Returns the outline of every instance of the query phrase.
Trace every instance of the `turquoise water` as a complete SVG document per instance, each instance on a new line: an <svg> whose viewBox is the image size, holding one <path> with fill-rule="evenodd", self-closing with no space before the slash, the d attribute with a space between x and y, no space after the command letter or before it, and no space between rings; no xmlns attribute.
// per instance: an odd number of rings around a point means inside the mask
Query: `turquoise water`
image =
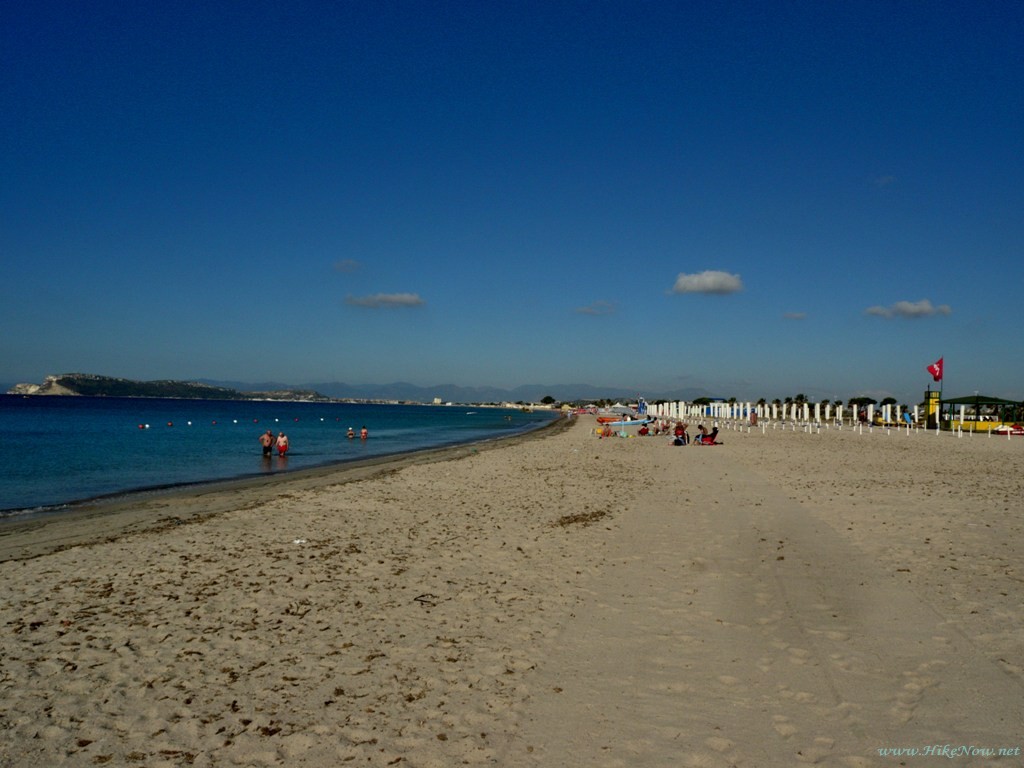
<svg viewBox="0 0 1024 768"><path fill-rule="evenodd" d="M4 472L0 473L0 516L9 517L98 497L146 489L281 472L453 444L467 443L528 431L551 421L552 413L463 406L365 405L359 404L60 397L25 397L0 395L0 426L6 444ZM290 449L286 458L264 458L257 438L268 429L289 435ZM357 432L366 425L370 439L348 439L345 434L350 426Z"/></svg>

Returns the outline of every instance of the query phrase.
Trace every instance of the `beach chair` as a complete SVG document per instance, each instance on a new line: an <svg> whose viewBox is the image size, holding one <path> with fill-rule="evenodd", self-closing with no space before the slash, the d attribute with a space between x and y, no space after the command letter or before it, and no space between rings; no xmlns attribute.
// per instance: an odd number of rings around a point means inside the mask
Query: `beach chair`
<svg viewBox="0 0 1024 768"><path fill-rule="evenodd" d="M699 445L717 445L718 428L715 426L709 434L701 436L697 436L694 441L694 444Z"/></svg>

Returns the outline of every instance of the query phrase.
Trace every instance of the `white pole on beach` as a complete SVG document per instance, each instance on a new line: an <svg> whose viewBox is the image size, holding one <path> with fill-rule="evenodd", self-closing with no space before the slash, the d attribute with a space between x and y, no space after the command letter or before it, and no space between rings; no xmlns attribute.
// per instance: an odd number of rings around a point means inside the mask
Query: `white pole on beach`
<svg viewBox="0 0 1024 768"><path fill-rule="evenodd" d="M869 424L873 424L874 420L874 404L869 404L868 407L868 413L867 413Z"/></svg>
<svg viewBox="0 0 1024 768"><path fill-rule="evenodd" d="M772 421L777 421L778 417L778 409L776 403L771 403L771 415Z"/></svg>
<svg viewBox="0 0 1024 768"><path fill-rule="evenodd" d="M815 402L814 407L814 421L819 424L821 420L820 403Z"/></svg>

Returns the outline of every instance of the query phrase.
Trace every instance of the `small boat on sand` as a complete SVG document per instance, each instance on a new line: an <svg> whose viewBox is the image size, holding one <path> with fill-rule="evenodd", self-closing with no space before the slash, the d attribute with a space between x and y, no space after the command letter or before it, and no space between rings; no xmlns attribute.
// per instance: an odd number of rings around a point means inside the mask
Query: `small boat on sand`
<svg viewBox="0 0 1024 768"><path fill-rule="evenodd" d="M636 410L627 405L617 404L602 409L597 412L597 422L603 424L611 424L617 422L639 421L643 418Z"/></svg>
<svg viewBox="0 0 1024 768"><path fill-rule="evenodd" d="M653 419L639 419L625 420L606 422L601 422L599 418L599 422L604 426L611 427L623 427L642 426L653 422Z"/></svg>
<svg viewBox="0 0 1024 768"><path fill-rule="evenodd" d="M1003 424L992 430L993 434L1024 436L1024 425L1017 423L1011 424Z"/></svg>

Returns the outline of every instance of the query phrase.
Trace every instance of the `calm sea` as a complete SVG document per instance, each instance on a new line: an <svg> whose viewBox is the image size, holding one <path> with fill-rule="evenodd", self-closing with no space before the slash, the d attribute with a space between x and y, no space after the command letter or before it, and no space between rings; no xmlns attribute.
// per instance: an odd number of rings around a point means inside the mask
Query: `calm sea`
<svg viewBox="0 0 1024 768"><path fill-rule="evenodd" d="M294 470L376 456L477 441L528 431L551 421L553 413L460 406L371 405L358 404L65 397L28 397L0 395L0 428L6 445L4 467L0 475L0 519L37 512L78 501L133 491ZM263 459L257 437L268 429L287 433L291 448L286 458ZM364 425L369 431L369 440L348 439L345 434L350 426L358 433Z"/></svg>

